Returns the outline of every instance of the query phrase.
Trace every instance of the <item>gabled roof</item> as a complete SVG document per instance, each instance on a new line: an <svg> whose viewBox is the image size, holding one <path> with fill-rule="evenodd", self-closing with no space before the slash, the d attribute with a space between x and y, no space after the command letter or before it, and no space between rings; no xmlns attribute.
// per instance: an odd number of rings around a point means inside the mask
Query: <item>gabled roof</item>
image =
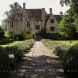
<svg viewBox="0 0 78 78"><path fill-rule="evenodd" d="M62 19L63 15L52 15L56 20L58 22ZM49 20L50 14L47 14L46 17L45 21L45 25L46 25L48 20Z"/></svg>
<svg viewBox="0 0 78 78"><path fill-rule="evenodd" d="M42 10L40 9L26 9L27 14L30 18L31 19L32 18L36 20L40 20L42 16Z"/></svg>
<svg viewBox="0 0 78 78"><path fill-rule="evenodd" d="M63 15L51 15L58 21L60 21L62 19ZM50 16L50 14L47 14L46 17L46 22L47 22Z"/></svg>

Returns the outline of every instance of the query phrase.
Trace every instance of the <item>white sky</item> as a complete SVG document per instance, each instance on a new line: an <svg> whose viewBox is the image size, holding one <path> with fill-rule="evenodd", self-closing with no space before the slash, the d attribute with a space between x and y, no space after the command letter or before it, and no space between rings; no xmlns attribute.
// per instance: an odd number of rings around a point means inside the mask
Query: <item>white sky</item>
<svg viewBox="0 0 78 78"><path fill-rule="evenodd" d="M27 3L26 4L26 8L46 8L46 11L49 12L49 8L52 8L53 10L54 15L55 14L59 14L60 10L61 11L65 12L67 7L61 7L60 3L58 2L61 0L1 0L0 3L0 23L1 25L1 21L5 18L5 14L4 14L8 9L9 11L9 5L15 3L13 2L18 2L22 5L23 2Z"/></svg>

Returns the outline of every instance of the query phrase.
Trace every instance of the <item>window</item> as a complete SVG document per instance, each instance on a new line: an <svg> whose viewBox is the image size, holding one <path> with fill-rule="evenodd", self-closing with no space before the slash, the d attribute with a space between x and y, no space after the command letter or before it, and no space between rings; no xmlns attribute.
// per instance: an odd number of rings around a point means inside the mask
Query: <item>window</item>
<svg viewBox="0 0 78 78"><path fill-rule="evenodd" d="M50 28L52 32L53 31L56 29L53 27Z"/></svg>
<svg viewBox="0 0 78 78"><path fill-rule="evenodd" d="M51 23L54 23L54 19L51 19Z"/></svg>
<svg viewBox="0 0 78 78"><path fill-rule="evenodd" d="M35 27L38 31L40 29L40 25L36 25Z"/></svg>
<svg viewBox="0 0 78 78"><path fill-rule="evenodd" d="M40 21L43 22L43 20Z"/></svg>
<svg viewBox="0 0 78 78"><path fill-rule="evenodd" d="M12 23L12 29L13 27L13 21Z"/></svg>
<svg viewBox="0 0 78 78"><path fill-rule="evenodd" d="M13 22L11 20L10 25L10 27L13 28Z"/></svg>
<svg viewBox="0 0 78 78"><path fill-rule="evenodd" d="M27 28L30 28L30 22L27 22Z"/></svg>

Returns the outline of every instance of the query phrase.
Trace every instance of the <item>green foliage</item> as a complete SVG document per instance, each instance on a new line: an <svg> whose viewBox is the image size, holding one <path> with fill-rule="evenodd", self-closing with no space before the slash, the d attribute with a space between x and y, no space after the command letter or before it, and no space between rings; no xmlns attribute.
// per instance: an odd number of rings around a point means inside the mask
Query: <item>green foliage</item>
<svg viewBox="0 0 78 78"><path fill-rule="evenodd" d="M0 46L0 65L2 62L2 65L5 61L5 64L8 64L9 62L8 52L7 54L4 49L4 48Z"/></svg>
<svg viewBox="0 0 78 78"><path fill-rule="evenodd" d="M78 0L60 0L61 2L61 4L69 4L70 7L66 14L62 20L60 24L61 26L64 30L61 31L65 31L62 33L65 34L71 37L74 36L75 33L78 32Z"/></svg>
<svg viewBox="0 0 78 78"><path fill-rule="evenodd" d="M5 45L9 43L12 43L14 41L10 39L7 39L6 37L0 41L0 45Z"/></svg>
<svg viewBox="0 0 78 78"><path fill-rule="evenodd" d="M32 39L33 37L33 33L30 32L18 34L13 34L13 32L5 32L5 37L11 40L18 41L28 39Z"/></svg>
<svg viewBox="0 0 78 78"><path fill-rule="evenodd" d="M74 25L74 20L71 16L68 15L64 16L64 17L60 23L59 26L61 31L60 34L66 37L72 37L74 34L74 32L75 34L77 30L75 29L77 28L75 24Z"/></svg>
<svg viewBox="0 0 78 78"><path fill-rule="evenodd" d="M5 32L7 33L2 32L2 34L0 36L1 40L0 38L0 44L5 44L13 42L13 39L11 37L11 33Z"/></svg>
<svg viewBox="0 0 78 78"><path fill-rule="evenodd" d="M60 3L63 7L64 5L65 3L67 5L71 3L71 0L60 0Z"/></svg>
<svg viewBox="0 0 78 78"><path fill-rule="evenodd" d="M14 68L14 64L15 65L19 62L22 57L24 52L22 52L24 51L20 49L15 46L10 46L4 47L0 46L0 70L2 70L6 72L8 70L9 73L9 70ZM8 56L10 55L14 55L14 58L13 59Z"/></svg>
<svg viewBox="0 0 78 78"><path fill-rule="evenodd" d="M33 39L33 32L27 32L23 35L25 38L26 39Z"/></svg>
<svg viewBox="0 0 78 78"><path fill-rule="evenodd" d="M60 56L58 57L62 60L64 60L64 56L66 55L67 49L63 47L56 47L54 51L54 53L58 56Z"/></svg>
<svg viewBox="0 0 78 78"><path fill-rule="evenodd" d="M5 45L1 45L0 48L0 70L4 70L6 72L8 70L16 68L15 67L18 63L19 62L20 62L24 54L24 53L28 53L33 44L33 40L27 40L23 41L16 41L12 43ZM15 56L14 59L9 58L9 54L10 56L11 54Z"/></svg>
<svg viewBox="0 0 78 78"><path fill-rule="evenodd" d="M0 41L2 41L5 37L4 36L4 32L0 26Z"/></svg>
<svg viewBox="0 0 78 78"><path fill-rule="evenodd" d="M6 32L6 36L5 33L1 27L0 28L0 44L4 44L11 43L13 40L9 37L11 37L11 34Z"/></svg>
<svg viewBox="0 0 78 78"><path fill-rule="evenodd" d="M25 40L25 38L23 34L19 34L17 35L13 35L12 39L14 39L16 41Z"/></svg>
<svg viewBox="0 0 78 78"><path fill-rule="evenodd" d="M12 38L13 33L11 32L5 32L5 37L10 38Z"/></svg>
<svg viewBox="0 0 78 78"><path fill-rule="evenodd" d="M68 60L69 59L70 60L71 59L72 60L73 58L78 57L78 44L73 45L72 47L70 47L69 51L67 52L67 54L66 53L65 60ZM72 58L72 59L71 59Z"/></svg>
<svg viewBox="0 0 78 78"><path fill-rule="evenodd" d="M72 72L78 72L78 44L77 44L73 46L67 51L67 52L64 57L64 63L63 61L64 65L64 70L67 74L69 71L71 75ZM71 68L70 69L70 67L71 67Z"/></svg>
<svg viewBox="0 0 78 78"><path fill-rule="evenodd" d="M5 44L7 45L2 45L0 46L6 47L11 46L15 46L20 49L25 50L25 51L31 48L34 42L34 40L32 39L28 39L30 40L18 41L14 41L13 43Z"/></svg>

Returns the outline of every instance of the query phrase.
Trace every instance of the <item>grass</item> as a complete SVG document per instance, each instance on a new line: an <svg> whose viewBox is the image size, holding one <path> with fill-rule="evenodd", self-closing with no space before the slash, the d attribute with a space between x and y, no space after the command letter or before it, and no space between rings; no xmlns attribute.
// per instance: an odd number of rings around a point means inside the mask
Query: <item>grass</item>
<svg viewBox="0 0 78 78"><path fill-rule="evenodd" d="M28 39L30 40L19 41L15 41L12 43L11 43L4 45L0 45L0 46L4 47L11 46L16 46L21 49L29 49L32 45L34 42L34 40L32 39Z"/></svg>
<svg viewBox="0 0 78 78"><path fill-rule="evenodd" d="M58 41L60 40L54 40L44 39L43 42L45 45L51 49L54 47L58 47L61 46L66 48L70 48L73 44L74 45L78 43L78 40L73 40L69 41L71 40L65 40L67 41L63 40Z"/></svg>

